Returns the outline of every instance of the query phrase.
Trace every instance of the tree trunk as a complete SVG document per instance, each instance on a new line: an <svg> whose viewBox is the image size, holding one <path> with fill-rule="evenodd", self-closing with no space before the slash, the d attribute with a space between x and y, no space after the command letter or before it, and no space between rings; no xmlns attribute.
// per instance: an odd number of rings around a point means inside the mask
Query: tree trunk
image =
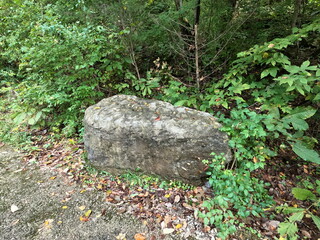
<svg viewBox="0 0 320 240"><path fill-rule="evenodd" d="M294 9L294 11L292 21L292 28L297 26L297 24L299 20L300 14L301 12L302 0L295 0Z"/></svg>

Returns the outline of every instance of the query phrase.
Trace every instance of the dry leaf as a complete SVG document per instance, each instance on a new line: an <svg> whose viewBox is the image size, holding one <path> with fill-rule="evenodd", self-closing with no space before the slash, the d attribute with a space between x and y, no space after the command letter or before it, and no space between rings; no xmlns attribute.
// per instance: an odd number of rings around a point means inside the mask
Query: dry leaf
<svg viewBox="0 0 320 240"><path fill-rule="evenodd" d="M126 234L120 233L119 234L116 238L118 240L126 240Z"/></svg>
<svg viewBox="0 0 320 240"><path fill-rule="evenodd" d="M89 221L89 218L84 216L80 216L80 221L86 222Z"/></svg>
<svg viewBox="0 0 320 240"><path fill-rule="evenodd" d="M135 233L134 239L137 240L146 240L146 238L144 234L138 233L136 235Z"/></svg>
<svg viewBox="0 0 320 240"><path fill-rule="evenodd" d="M56 177L57 176L54 176L50 177L50 180L54 180Z"/></svg>
<svg viewBox="0 0 320 240"><path fill-rule="evenodd" d="M174 201L174 202L178 203L180 200L180 196L178 195L176 195Z"/></svg>
<svg viewBox="0 0 320 240"><path fill-rule="evenodd" d="M92 212L92 210L87 210L84 215L84 216L89 218Z"/></svg>
<svg viewBox="0 0 320 240"><path fill-rule="evenodd" d="M175 230L172 228L165 228L161 231L163 231L163 234L167 235L165 234L170 234L174 232Z"/></svg>
<svg viewBox="0 0 320 240"><path fill-rule="evenodd" d="M181 204L184 205L182 206L189 210L193 210L193 207L190 205L186 203Z"/></svg>
<svg viewBox="0 0 320 240"><path fill-rule="evenodd" d="M307 238L311 238L311 234L308 232L304 230L301 230L301 233Z"/></svg>
<svg viewBox="0 0 320 240"><path fill-rule="evenodd" d="M69 207L67 206L62 206L62 209L67 209Z"/></svg>
<svg viewBox="0 0 320 240"><path fill-rule="evenodd" d="M15 212L19 210L18 205L17 207L14 203L12 206L11 204L11 212Z"/></svg>
<svg viewBox="0 0 320 240"><path fill-rule="evenodd" d="M183 225L182 224L178 224L174 227L177 229L180 229Z"/></svg>
<svg viewBox="0 0 320 240"><path fill-rule="evenodd" d="M83 205L77 208L79 208L79 209L83 211L83 210L87 207Z"/></svg>

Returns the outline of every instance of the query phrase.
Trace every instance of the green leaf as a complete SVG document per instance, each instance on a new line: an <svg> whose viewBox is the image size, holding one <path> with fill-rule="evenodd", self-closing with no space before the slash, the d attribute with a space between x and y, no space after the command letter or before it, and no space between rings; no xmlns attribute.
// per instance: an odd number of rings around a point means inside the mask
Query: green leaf
<svg viewBox="0 0 320 240"><path fill-rule="evenodd" d="M285 214L296 213L301 212L306 210L303 208L287 207L278 207L276 208L278 212L279 210Z"/></svg>
<svg viewBox="0 0 320 240"><path fill-rule="evenodd" d="M306 60L308 61L303 62L301 66L301 69L305 69L310 65L310 61Z"/></svg>
<svg viewBox="0 0 320 240"><path fill-rule="evenodd" d="M286 70L292 74L298 73L300 70L301 69L297 66L293 65L288 65L284 67Z"/></svg>
<svg viewBox="0 0 320 240"><path fill-rule="evenodd" d="M318 93L313 100L316 101L320 100L320 93Z"/></svg>
<svg viewBox="0 0 320 240"><path fill-rule="evenodd" d="M294 118L290 120L292 121L291 122L294 128L294 129L299 130L307 130L309 127L308 123L304 120L302 119Z"/></svg>
<svg viewBox="0 0 320 240"><path fill-rule="evenodd" d="M278 233L282 236L290 236L290 239L297 239L298 237L296 233L298 230L298 228L296 224L295 223L287 222L283 222L279 224Z"/></svg>
<svg viewBox="0 0 320 240"><path fill-rule="evenodd" d="M29 125L34 125L36 122L34 117L33 117L29 119L28 122Z"/></svg>
<svg viewBox="0 0 320 240"><path fill-rule="evenodd" d="M262 72L260 78L261 76L261 79L269 75L273 77L276 77L277 73L277 72L279 68L275 67L271 67L271 68L266 69Z"/></svg>
<svg viewBox="0 0 320 240"><path fill-rule="evenodd" d="M305 200L309 199L314 200L316 199L316 196L310 191L306 189L298 188L293 188L292 191L292 193L296 199L301 200Z"/></svg>
<svg viewBox="0 0 320 240"><path fill-rule="evenodd" d="M292 148L295 153L304 160L307 161L313 162L319 164L320 164L320 159L319 154L315 151L304 146L301 142L297 141L296 143L292 144Z"/></svg>
<svg viewBox="0 0 320 240"><path fill-rule="evenodd" d="M312 214L311 215L311 216L318 229L320 230L320 218L319 217Z"/></svg>
<svg viewBox="0 0 320 240"><path fill-rule="evenodd" d="M283 118L283 119L292 118L307 119L313 116L317 111L318 110L311 108L313 107L300 107L295 109L288 115Z"/></svg>
<svg viewBox="0 0 320 240"><path fill-rule="evenodd" d="M181 100L177 102L173 105L176 106L183 106L186 102L188 100Z"/></svg>
<svg viewBox="0 0 320 240"><path fill-rule="evenodd" d="M289 217L289 221L291 222L300 221L303 219L304 215L304 211L299 212L293 214L293 215Z"/></svg>
<svg viewBox="0 0 320 240"><path fill-rule="evenodd" d="M244 90L250 89L250 85L248 84L237 84L236 86L228 88L231 90L229 91L233 91L235 93L242 94L240 93Z"/></svg>
<svg viewBox="0 0 320 240"><path fill-rule="evenodd" d="M27 115L27 114L23 112L23 113L18 114L14 119L14 122L17 124L21 124L19 123L23 122L24 119L25 121L25 119Z"/></svg>

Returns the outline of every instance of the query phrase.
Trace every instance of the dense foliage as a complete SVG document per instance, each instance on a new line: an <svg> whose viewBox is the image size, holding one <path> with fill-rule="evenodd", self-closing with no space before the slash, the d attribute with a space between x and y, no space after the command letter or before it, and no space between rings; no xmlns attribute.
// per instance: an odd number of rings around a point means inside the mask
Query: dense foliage
<svg viewBox="0 0 320 240"><path fill-rule="evenodd" d="M16 125L0 127L4 139L18 126L26 126L30 128L43 128L70 136L82 132L82 117L87 107L103 98L116 94L132 94L143 97L154 98L210 112L217 116L224 126L222 130L228 133L235 160L231 166L220 165L224 157L216 155L212 161L207 161L209 181L216 193L216 197L206 202L200 215L206 224L213 224L222 230L222 238L235 231L242 218L263 214L263 207L271 203L262 183L249 175L255 170L264 166L266 160L278 155L282 158L289 154L291 159L301 159L316 164L320 163L319 150L320 128L318 123L320 116L320 22L319 18L320 4L318 0L291 0L269 1L243 0L216 1L206 0L166 0L90 1L76 0L68 1L0 0L0 80L1 110L9 112ZM281 234L290 237L281 226ZM248 194L255 194L251 199Z"/></svg>

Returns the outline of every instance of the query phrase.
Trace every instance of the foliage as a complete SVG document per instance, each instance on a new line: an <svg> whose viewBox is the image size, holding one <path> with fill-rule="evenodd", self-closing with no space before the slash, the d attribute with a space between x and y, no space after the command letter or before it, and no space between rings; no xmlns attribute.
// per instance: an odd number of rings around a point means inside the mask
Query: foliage
<svg viewBox="0 0 320 240"><path fill-rule="evenodd" d="M289 46L306 38L314 32L320 33L319 22L318 21L308 26L285 38L276 39L261 46L256 46L247 51L238 54L238 58L224 78L210 88L204 102L200 108L208 110L212 105L227 108L232 108L228 116L220 115L220 119L226 126L222 129L232 136L230 146L236 149L236 158L240 160L244 150L247 153L248 147L254 150L243 159L252 159L256 157L262 159L275 153L266 148L264 142L268 139L283 139L283 147L287 148L290 146L297 155L305 160L320 163L320 158L317 152L311 149L318 140L304 134L309 127L307 120L314 116L317 111L318 98L320 90L319 84L320 65L311 65L310 61L305 61L299 66L293 64L285 53Z"/></svg>
<svg viewBox="0 0 320 240"><path fill-rule="evenodd" d="M20 29L13 31L14 26L8 27L1 37L3 51L1 55L4 59L15 59L16 70L15 74L20 81L14 84L11 79L6 79L3 83L9 86L8 90L15 91L16 95L16 102L12 106L15 112L15 123L25 122L30 125L37 124L41 126L48 125L52 127L64 127L65 134L71 134L81 127L81 120L85 108L100 99L106 94L113 91L113 81L124 74L123 67L130 63L130 59L122 56L124 49L120 42L121 35L126 34L126 30L118 32L104 26L87 24L82 26L78 21L71 24L64 24L62 18L56 15L54 10L48 5L42 10L41 5L30 2L25 2L22 8L17 8L10 16L4 16L5 21L28 25L28 29ZM29 9L33 10L35 16L27 18L25 16ZM4 62L5 67L10 62Z"/></svg>
<svg viewBox="0 0 320 240"><path fill-rule="evenodd" d="M278 233L280 234L280 238L282 239L295 240L300 238L297 233L299 229L298 230L297 222L302 221L306 217L311 218L320 232L320 220L319 216L313 214L319 212L320 208L320 182L318 179L315 184L318 186L314 186L316 191L316 195L311 191L307 189L301 188L293 188L292 193L295 198L299 200L306 201L310 201L313 203L307 208L302 208L285 206L281 206L277 207L277 211L282 212L285 214L290 214L286 221L282 222L279 226Z"/></svg>
<svg viewBox="0 0 320 240"><path fill-rule="evenodd" d="M225 168L225 159L223 155L216 155L213 153L213 158L210 162L204 159L204 163L209 165L206 174L207 172L209 184L213 190L213 198L203 202L202 206L204 210L199 213L199 217L203 219L205 225L214 225L218 230L219 237L225 238L236 231L236 226L240 224L241 220L253 216L263 216L264 209L272 203L271 197L269 196L264 188L265 184L257 179L252 177L249 170L245 168L229 169Z"/></svg>
<svg viewBox="0 0 320 240"><path fill-rule="evenodd" d="M156 185L163 189L173 188L177 188L185 190L191 189L194 187L190 185L179 181L169 180L171 181L161 179L159 176L155 176L143 174L138 168L137 171L128 171L120 176L121 179L123 179L128 182L130 186L138 186L136 185L143 187L144 189L148 189L152 188L153 185Z"/></svg>

